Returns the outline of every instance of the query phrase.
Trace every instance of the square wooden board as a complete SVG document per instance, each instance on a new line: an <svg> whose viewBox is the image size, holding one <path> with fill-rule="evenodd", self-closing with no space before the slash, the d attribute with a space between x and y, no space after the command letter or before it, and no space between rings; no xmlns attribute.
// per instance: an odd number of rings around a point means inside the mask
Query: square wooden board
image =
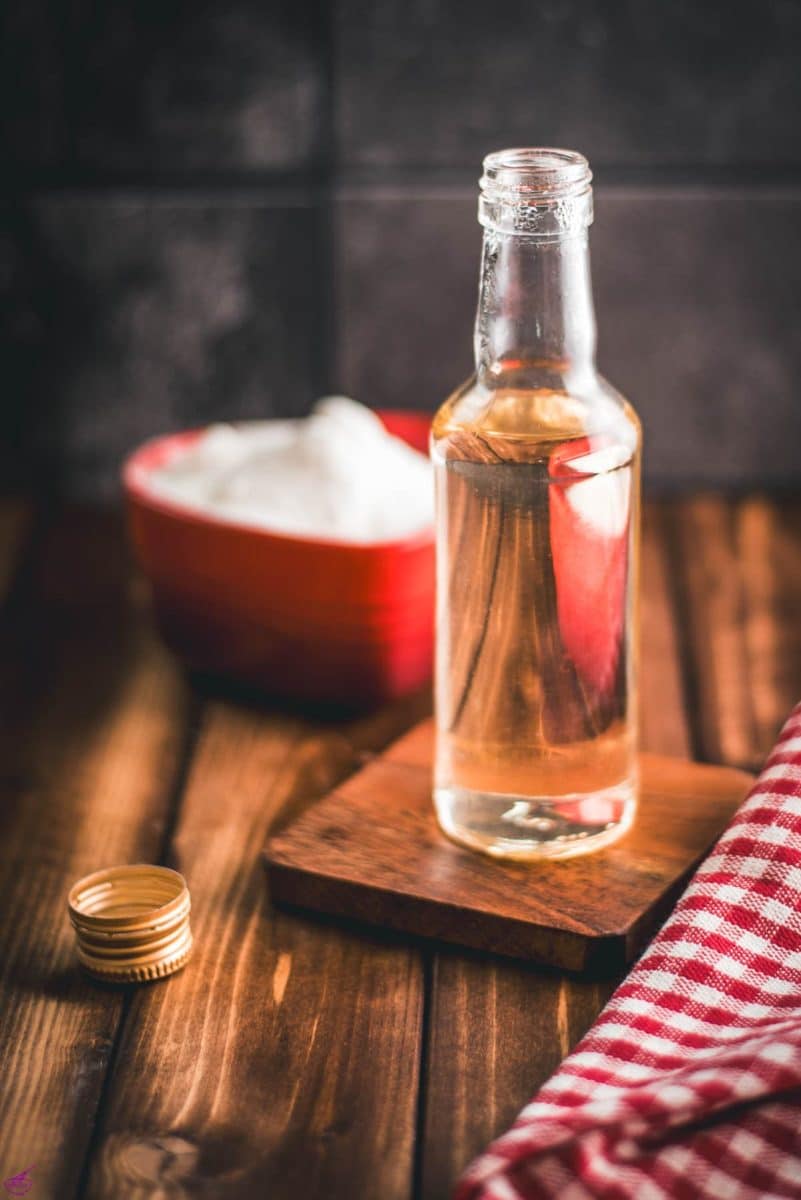
<svg viewBox="0 0 801 1200"><path fill-rule="evenodd" d="M276 901L575 971L620 970L640 952L671 909L690 873L726 826L754 779L742 771L642 754L639 811L630 832L609 848L571 859L518 863L501 862L452 844L439 830L431 803L432 723L426 720L269 840L265 852L272 898Z"/></svg>

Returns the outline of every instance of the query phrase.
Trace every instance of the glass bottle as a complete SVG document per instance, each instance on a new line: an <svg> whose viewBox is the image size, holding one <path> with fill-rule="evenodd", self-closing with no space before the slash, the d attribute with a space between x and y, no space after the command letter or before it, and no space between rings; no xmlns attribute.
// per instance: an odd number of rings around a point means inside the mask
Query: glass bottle
<svg viewBox="0 0 801 1200"><path fill-rule="evenodd" d="M484 232L473 376L446 400L434 419L431 440L437 491L437 612L435 806L442 829L456 841L497 856L528 858L572 856L610 843L630 825L636 800L636 594L639 517L640 424L631 406L597 371L587 235L592 216L591 172L584 156L559 149L516 149L491 154L485 159L478 213Z"/></svg>

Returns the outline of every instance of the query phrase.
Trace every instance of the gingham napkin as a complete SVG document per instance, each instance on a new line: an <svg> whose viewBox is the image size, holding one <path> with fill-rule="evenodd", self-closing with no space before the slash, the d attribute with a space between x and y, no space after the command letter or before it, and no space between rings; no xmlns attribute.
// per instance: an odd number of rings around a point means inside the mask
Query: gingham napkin
<svg viewBox="0 0 801 1200"><path fill-rule="evenodd" d="M793 712L750 795L692 881L669 920L583 1040L518 1117L515 1125L470 1166L456 1189L457 1200L582 1200L586 1197L687 1200L697 1197L730 1200L801 1196L801 703Z"/></svg>

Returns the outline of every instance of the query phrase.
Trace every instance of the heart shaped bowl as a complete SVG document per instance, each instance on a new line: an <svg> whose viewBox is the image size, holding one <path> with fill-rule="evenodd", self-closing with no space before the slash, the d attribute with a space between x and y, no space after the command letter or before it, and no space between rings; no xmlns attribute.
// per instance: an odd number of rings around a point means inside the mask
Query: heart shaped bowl
<svg viewBox="0 0 801 1200"><path fill-rule="evenodd" d="M435 564L433 527L402 539L367 545L273 533L202 513L154 494L149 485L151 473L192 444L203 432L195 430L152 439L133 453L123 465L123 482L130 535L137 560L150 583L158 626L166 643L190 669L243 682L271 696L303 702L359 708L389 700L419 688L431 677L433 650ZM380 411L387 430L425 453L431 416L423 413Z"/></svg>

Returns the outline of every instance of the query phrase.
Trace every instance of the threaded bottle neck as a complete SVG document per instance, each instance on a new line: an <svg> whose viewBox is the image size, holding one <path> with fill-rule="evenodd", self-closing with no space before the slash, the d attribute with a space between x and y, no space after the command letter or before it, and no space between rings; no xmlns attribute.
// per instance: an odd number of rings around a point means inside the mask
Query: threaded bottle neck
<svg viewBox="0 0 801 1200"><path fill-rule="evenodd" d="M476 372L485 384L506 377L509 363L527 364L533 387L570 373L572 379L594 372L595 331L586 230L592 216L591 172L585 157L570 151L533 148L500 151L485 158L478 217L485 229L480 291L475 334Z"/></svg>
<svg viewBox="0 0 801 1200"><path fill-rule="evenodd" d="M484 227L498 232L544 240L556 240L581 234L592 221L592 173L586 158L577 152L547 148L518 148L494 152L485 158L480 182L479 221Z"/></svg>

